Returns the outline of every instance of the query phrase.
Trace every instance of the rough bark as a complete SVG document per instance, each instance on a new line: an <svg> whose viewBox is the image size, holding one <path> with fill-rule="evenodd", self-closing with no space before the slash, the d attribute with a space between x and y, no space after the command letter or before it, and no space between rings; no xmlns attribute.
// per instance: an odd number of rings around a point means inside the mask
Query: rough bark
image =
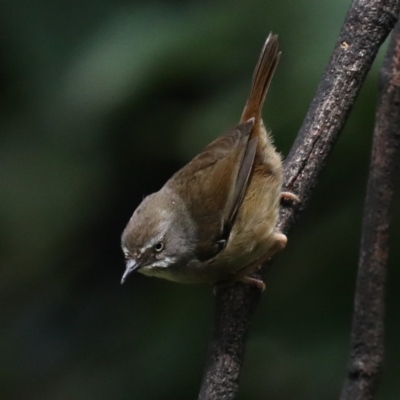
<svg viewBox="0 0 400 400"><path fill-rule="evenodd" d="M306 205L319 173L334 145L345 123L359 91L380 46L390 32L396 22L400 6L400 0L354 0L347 14L331 57L297 138L285 163L285 189L296 193L301 199L301 207L296 209L288 208L281 210L280 229L287 234L294 224L298 214ZM215 318L214 329L199 396L199 400L233 400L237 394L240 372L243 360L250 319L259 301L260 294L256 289L239 284L218 289L215 298ZM263 274L266 269L265 265L259 274Z"/></svg>
<svg viewBox="0 0 400 400"><path fill-rule="evenodd" d="M387 53L380 73L378 103L376 114L372 151L363 220L363 224L355 298L351 342L351 352L347 377L345 381L340 400L373 400L379 382L384 352L385 283L389 244L390 207L393 194L393 183L400 153L400 22L393 32Z"/></svg>

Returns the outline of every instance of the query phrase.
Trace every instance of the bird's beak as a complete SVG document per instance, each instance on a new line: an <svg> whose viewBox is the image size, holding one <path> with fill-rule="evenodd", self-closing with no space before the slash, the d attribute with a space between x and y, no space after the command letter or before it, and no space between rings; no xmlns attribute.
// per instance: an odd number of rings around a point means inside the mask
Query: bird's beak
<svg viewBox="0 0 400 400"><path fill-rule="evenodd" d="M140 265L136 260L132 259L129 259L126 264L126 268L121 280L121 284L123 284L126 280L128 276L129 275L140 267Z"/></svg>

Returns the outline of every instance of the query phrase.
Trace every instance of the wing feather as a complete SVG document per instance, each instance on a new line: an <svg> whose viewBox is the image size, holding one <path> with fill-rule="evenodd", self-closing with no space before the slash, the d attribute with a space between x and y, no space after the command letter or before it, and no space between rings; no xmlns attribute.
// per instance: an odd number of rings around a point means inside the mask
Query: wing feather
<svg viewBox="0 0 400 400"><path fill-rule="evenodd" d="M251 119L247 122L241 123L228 131L210 144L188 164L174 175L167 184L184 199L189 212L196 226L198 242L196 251L199 259L203 261L213 257L222 249L221 243L228 240L231 229L246 193L257 147L257 138L250 140L251 134L255 120Z"/></svg>

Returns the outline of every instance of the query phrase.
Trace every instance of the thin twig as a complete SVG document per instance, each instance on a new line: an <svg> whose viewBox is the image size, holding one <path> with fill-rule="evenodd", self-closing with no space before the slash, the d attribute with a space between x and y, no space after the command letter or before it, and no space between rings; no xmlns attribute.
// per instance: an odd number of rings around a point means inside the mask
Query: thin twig
<svg viewBox="0 0 400 400"><path fill-rule="evenodd" d="M304 122L285 164L285 188L298 194L301 199L301 210L305 207L323 164L333 147L345 123L359 91L380 46L390 32L396 22L400 7L400 0L354 0L348 12L329 63L323 76ZM218 289L215 299L215 318L214 329L199 396L199 400L232 400L236 397L250 319L258 303L260 295L256 289L239 284ZM280 228L286 235L294 224L299 211L290 208L281 210Z"/></svg>
<svg viewBox="0 0 400 400"><path fill-rule="evenodd" d="M364 210L363 225L355 299L351 343L351 351L348 372L340 399L345 400L373 400L379 381L384 352L384 332L386 263L388 256L390 209L393 192L393 182L400 152L400 23L397 23L392 35L389 47L380 73L379 92L369 176Z"/></svg>

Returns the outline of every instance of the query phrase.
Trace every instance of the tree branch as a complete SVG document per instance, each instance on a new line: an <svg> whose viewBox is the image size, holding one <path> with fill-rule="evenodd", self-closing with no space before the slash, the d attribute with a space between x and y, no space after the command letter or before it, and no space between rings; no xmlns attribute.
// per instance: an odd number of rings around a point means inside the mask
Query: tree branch
<svg viewBox="0 0 400 400"><path fill-rule="evenodd" d="M352 331L350 360L347 377L345 381L340 400L372 400L376 391L382 366L384 351L384 323L385 307L384 300L385 292L386 264L388 256L390 209L393 193L393 183L399 156L400 138L400 23L397 23L392 35L388 50L380 73L379 92L369 176L364 210L363 225L355 299Z"/></svg>
<svg viewBox="0 0 400 400"><path fill-rule="evenodd" d="M344 126L353 104L380 46L395 24L400 7L400 0L354 0L346 17L329 63L321 80L307 115L285 164L285 188L299 195L302 201L300 209L281 209L280 229L287 234L296 221L299 211L304 208L316 182L318 174ZM238 384L250 319L259 301L260 293L254 288L239 284L218 289L215 299L215 317L214 330L199 396L199 400L229 400L234 399L238 390ZM265 265L259 274L263 274L266 269Z"/></svg>

